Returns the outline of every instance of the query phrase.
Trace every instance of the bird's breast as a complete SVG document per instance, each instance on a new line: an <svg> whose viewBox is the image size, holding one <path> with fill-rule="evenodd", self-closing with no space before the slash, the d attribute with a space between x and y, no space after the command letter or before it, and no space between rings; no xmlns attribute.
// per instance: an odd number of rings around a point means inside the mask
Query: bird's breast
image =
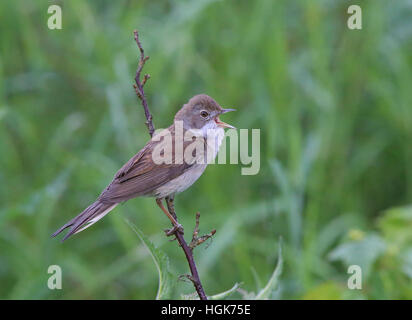
<svg viewBox="0 0 412 320"><path fill-rule="evenodd" d="M193 163L184 173L154 190L153 195L158 198L163 198L173 194L183 192L193 184L203 173L207 166L210 161L214 161L221 145L224 137L224 130L221 128L212 130L207 136L205 146L206 152L198 155L191 159L190 163ZM209 156L208 153L212 153Z"/></svg>
<svg viewBox="0 0 412 320"><path fill-rule="evenodd" d="M173 194L182 192L191 186L202 174L206 168L207 164L194 164L182 174L174 179L170 181L159 187L155 190L153 195L157 198L163 198Z"/></svg>

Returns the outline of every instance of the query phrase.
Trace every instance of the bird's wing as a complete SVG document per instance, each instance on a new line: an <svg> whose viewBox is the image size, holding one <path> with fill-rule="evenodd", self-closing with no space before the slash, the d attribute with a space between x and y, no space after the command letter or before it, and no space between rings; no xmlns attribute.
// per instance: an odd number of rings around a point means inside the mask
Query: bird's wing
<svg viewBox="0 0 412 320"><path fill-rule="evenodd" d="M113 180L107 188L102 193L99 198L102 202L118 203L138 196L149 195L160 186L184 173L193 164L188 164L184 160L182 164L175 164L173 155L172 164L157 164L153 161L152 156L153 151L158 142L151 140L142 150L128 161L116 174Z"/></svg>

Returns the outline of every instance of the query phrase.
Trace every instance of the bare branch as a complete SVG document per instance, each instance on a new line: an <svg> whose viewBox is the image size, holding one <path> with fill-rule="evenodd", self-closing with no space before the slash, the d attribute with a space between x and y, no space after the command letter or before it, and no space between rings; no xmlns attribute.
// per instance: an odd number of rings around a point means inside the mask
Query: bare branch
<svg viewBox="0 0 412 320"><path fill-rule="evenodd" d="M184 238L183 233L177 230L173 233L183 250L185 254L187 260L191 271L191 276L187 277L188 276L184 276L190 280L191 280L201 300L207 300L207 297L205 293L199 277L196 265L194 259L193 254L193 250L186 242ZM174 199L168 196L166 199L167 206L170 213L177 221L177 217L174 206ZM197 224L198 226L198 219Z"/></svg>
<svg viewBox="0 0 412 320"><path fill-rule="evenodd" d="M196 223L195 228L193 232L192 240L189 246L191 249L192 250L213 236L216 232L215 228L214 230L213 230L209 233L202 236L198 237L199 229L200 218L200 214L198 211L196 214Z"/></svg>
<svg viewBox="0 0 412 320"><path fill-rule="evenodd" d="M152 136L155 130L152 119L153 118L149 110L146 98L144 92L144 86L151 75L145 74L143 80L140 80L140 76L143 68L145 64L149 58L149 56L145 56L143 48L140 41L138 32L136 29L134 32L134 38L139 49L140 53L140 57L138 67L136 73L135 80L136 84L132 86L136 89L135 90L138 98L140 99L144 109L146 119L146 125L149 131L150 136Z"/></svg>

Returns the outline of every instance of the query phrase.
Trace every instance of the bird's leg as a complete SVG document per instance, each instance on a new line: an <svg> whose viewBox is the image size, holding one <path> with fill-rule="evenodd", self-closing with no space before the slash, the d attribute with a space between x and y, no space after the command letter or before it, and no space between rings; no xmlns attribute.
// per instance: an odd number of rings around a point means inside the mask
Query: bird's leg
<svg viewBox="0 0 412 320"><path fill-rule="evenodd" d="M182 225L179 224L173 215L166 210L162 202L162 199L158 198L160 199L156 199L156 202L157 204L162 210L170 220L173 226L173 228L169 230L166 231L166 235L169 236L170 236L176 233L177 231L183 233L183 229Z"/></svg>
<svg viewBox="0 0 412 320"><path fill-rule="evenodd" d="M175 219L177 222L177 217L174 206L174 198L173 196L169 196L165 198L168 209L168 211ZM165 230L167 236L169 236L175 233L176 231L174 227L173 229L167 230ZM183 227L178 231L180 232L183 234L184 234ZM176 238L175 238L171 240L176 240Z"/></svg>
<svg viewBox="0 0 412 320"><path fill-rule="evenodd" d="M175 219L177 222L177 217L175 209L175 205L174 200L175 200L173 196L169 196L165 198L166 200L167 208L169 212ZM181 227L179 230L180 233L183 234L184 234L183 228L182 225L180 225ZM173 230L168 230L167 235L170 231L172 235L176 230L171 229Z"/></svg>
<svg viewBox="0 0 412 320"><path fill-rule="evenodd" d="M176 219L177 219L176 212L175 214L174 202L174 198L173 196L169 196L165 198L169 213Z"/></svg>
<svg viewBox="0 0 412 320"><path fill-rule="evenodd" d="M162 200L163 199L160 198L156 199L156 203L167 216L170 220L171 222L174 226L178 225L178 223L174 217L166 210L162 202Z"/></svg>

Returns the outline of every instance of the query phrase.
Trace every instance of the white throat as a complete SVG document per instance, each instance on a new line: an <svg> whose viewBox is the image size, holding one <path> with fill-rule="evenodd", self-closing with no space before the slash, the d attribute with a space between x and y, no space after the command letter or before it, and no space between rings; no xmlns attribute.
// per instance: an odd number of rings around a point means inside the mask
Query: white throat
<svg viewBox="0 0 412 320"><path fill-rule="evenodd" d="M212 152L212 157L208 159L210 160L214 160L215 159L223 140L225 134L224 129L218 126L215 121L210 121L204 125L202 129L203 137L205 138L207 142L208 152Z"/></svg>
<svg viewBox="0 0 412 320"><path fill-rule="evenodd" d="M200 129L190 129L190 136L196 136L205 140L207 144L208 162L209 163L215 159L223 140L225 134L224 129L218 126L214 120L210 120Z"/></svg>

